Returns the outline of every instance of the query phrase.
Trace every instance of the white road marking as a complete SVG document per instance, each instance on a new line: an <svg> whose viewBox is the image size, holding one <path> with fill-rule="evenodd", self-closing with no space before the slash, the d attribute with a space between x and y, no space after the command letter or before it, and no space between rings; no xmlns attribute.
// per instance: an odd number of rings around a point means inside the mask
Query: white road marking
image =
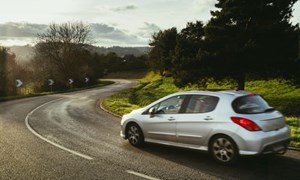
<svg viewBox="0 0 300 180"><path fill-rule="evenodd" d="M85 155L76 151L70 149L56 143L51 141L39 134L30 126L29 121L29 117L37 110L42 107L46 105L62 99L64 98L58 98L60 99L56 99L43 104L37 107L29 113L27 115L25 119L25 123L27 127L34 135L48 143L60 149L68 152L72 154L83 158L88 160L92 160L93 158L87 155Z"/></svg>
<svg viewBox="0 0 300 180"><path fill-rule="evenodd" d="M144 178L144 179L153 180L159 180L159 179L145 175L140 173L129 170L126 171L126 172L133 175Z"/></svg>

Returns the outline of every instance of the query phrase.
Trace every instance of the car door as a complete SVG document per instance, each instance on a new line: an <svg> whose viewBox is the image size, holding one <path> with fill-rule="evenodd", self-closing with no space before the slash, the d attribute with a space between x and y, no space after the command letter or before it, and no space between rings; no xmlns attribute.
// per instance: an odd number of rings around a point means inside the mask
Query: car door
<svg viewBox="0 0 300 180"><path fill-rule="evenodd" d="M162 143L175 142L177 141L176 134L176 124L177 116L180 111L182 107L182 103L184 99L184 96L178 95L177 95L158 103L150 108L149 108L148 112L143 115L143 129L146 142L147 141L159 141ZM151 113L149 111L150 109L155 111Z"/></svg>
<svg viewBox="0 0 300 180"><path fill-rule="evenodd" d="M219 100L219 98L214 96L206 95L193 95L189 97L189 99L185 112L178 117L176 127L176 131L178 142L186 145L197 146L202 146L207 136L213 128L215 124L216 113L215 110Z"/></svg>

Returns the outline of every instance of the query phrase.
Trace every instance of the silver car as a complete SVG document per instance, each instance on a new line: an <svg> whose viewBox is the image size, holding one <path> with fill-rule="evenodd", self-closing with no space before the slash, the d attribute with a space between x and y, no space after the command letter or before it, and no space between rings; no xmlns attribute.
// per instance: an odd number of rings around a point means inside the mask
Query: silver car
<svg viewBox="0 0 300 180"><path fill-rule="evenodd" d="M283 115L269 105L260 95L243 91L221 91L217 92L203 91L189 91L172 94L160 99L141 109L135 110L130 113L123 116L121 123L121 135L124 139L128 139L133 146L140 146L145 142L156 143L200 150L206 151L210 153L216 161L225 164L229 164L233 163L242 155L256 155L274 153L285 153L290 141L290 130L286 123Z"/></svg>

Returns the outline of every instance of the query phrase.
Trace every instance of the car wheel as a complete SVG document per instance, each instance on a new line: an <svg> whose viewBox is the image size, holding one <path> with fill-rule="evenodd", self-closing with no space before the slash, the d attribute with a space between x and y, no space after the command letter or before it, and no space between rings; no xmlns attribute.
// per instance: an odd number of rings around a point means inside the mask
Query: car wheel
<svg viewBox="0 0 300 180"><path fill-rule="evenodd" d="M225 164L232 164L236 162L238 158L239 154L238 155L238 150L236 145L232 139L228 137L223 135L220 135L213 138L210 144L210 152L215 160L220 163Z"/></svg>
<svg viewBox="0 0 300 180"><path fill-rule="evenodd" d="M144 139L143 134L140 128L137 124L133 123L132 123L130 124L129 124L127 129L126 132L128 140L129 141L131 145L138 147L142 146L144 143Z"/></svg>

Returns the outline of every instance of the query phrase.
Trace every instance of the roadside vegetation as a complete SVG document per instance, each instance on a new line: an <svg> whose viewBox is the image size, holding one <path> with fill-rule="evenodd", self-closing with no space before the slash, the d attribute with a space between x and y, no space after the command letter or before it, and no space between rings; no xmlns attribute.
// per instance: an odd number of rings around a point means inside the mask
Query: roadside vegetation
<svg viewBox="0 0 300 180"><path fill-rule="evenodd" d="M50 24L46 30L37 34L37 43L34 47L32 57L23 62L19 60L17 56L9 48L0 46L0 98L8 99L12 96L22 96L30 94L38 94L47 91L68 91L69 89L82 88L89 86L97 85L97 81L108 73L121 71L125 71L141 69L147 69L145 62L147 57L145 54L137 56L130 54L126 54L122 56L118 55L114 52L108 52L104 54L98 54L92 44L91 33L90 26L81 22L68 22L59 24L55 23Z"/></svg>
<svg viewBox="0 0 300 180"><path fill-rule="evenodd" d="M97 84L91 86L79 88L73 88L68 90L56 91L48 91L37 93L33 93L33 91L29 89L26 89L24 88L20 90L25 92L21 92L20 95L9 96L1 97L0 98L0 102L6 101L19 99L32 97L48 95L60 93L64 93L76 91L80 91L81 90L93 88L100 87L112 84L114 83L113 81L109 81L103 80L105 81L99 80L98 79ZM27 90L27 94L26 92Z"/></svg>
<svg viewBox="0 0 300 180"><path fill-rule="evenodd" d="M175 92L187 90L204 90L198 85L192 85L181 88L176 87L173 83L173 78L169 77L163 78L159 75L152 72L147 74L135 87L105 99L102 104L105 108L114 113L120 115L126 114L135 109L145 106L162 97ZM274 79L272 80L268 80L250 81L246 82L246 86L245 90L255 92L260 94L274 107L283 113L286 117L287 122L291 129L293 139L291 145L296 147L300 147L300 109L299 111L300 103L300 88L296 87L286 80ZM212 82L208 84L206 90L220 90L231 89L236 86L231 82L225 81L221 83Z"/></svg>

